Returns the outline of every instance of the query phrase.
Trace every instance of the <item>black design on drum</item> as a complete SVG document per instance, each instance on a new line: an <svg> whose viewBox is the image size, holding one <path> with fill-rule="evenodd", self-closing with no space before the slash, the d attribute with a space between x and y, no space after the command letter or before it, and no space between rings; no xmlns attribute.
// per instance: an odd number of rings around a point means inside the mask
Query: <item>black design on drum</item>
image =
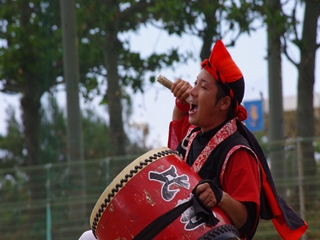
<svg viewBox="0 0 320 240"><path fill-rule="evenodd" d="M184 229L187 231L191 231L196 229L201 226L205 224L205 219L196 215L193 206L192 206L188 208L181 214L180 222L183 224L184 224ZM186 202L190 201L191 198L193 194L190 194L190 197L186 198L188 199L178 200L178 205L182 204ZM215 216L214 212L213 215Z"/></svg>
<svg viewBox="0 0 320 240"><path fill-rule="evenodd" d="M184 188L189 189L190 187L189 178L188 176L184 174L179 176L175 167L176 166L170 165L172 166L168 169L164 171L159 173L159 172L150 171L149 174L149 179L152 180L157 181L162 183L161 194L162 198L166 201L171 201L180 190L178 189L170 189L170 186L174 184Z"/></svg>
<svg viewBox="0 0 320 240"><path fill-rule="evenodd" d="M163 157L171 155L177 155L178 157L178 152L170 149L165 150L161 151L155 153L142 161L139 162L139 164L134 166L134 168L129 171L129 174L125 174L124 178L120 180L120 183L118 183L112 188L110 193L105 193L105 191L102 195L101 197L104 196L103 194L107 194L106 198L102 198L101 201L96 203L97 206L100 206L97 211L93 211L91 216L92 218L92 223L91 228L94 235L96 238L96 232L100 218L101 218L103 213L115 196L126 183L131 179L140 171L145 167L152 163L153 162Z"/></svg>
<svg viewBox="0 0 320 240"><path fill-rule="evenodd" d="M193 217L189 220L186 222L184 230L189 231L194 230L200 226L205 224L205 222L204 218L196 216Z"/></svg>

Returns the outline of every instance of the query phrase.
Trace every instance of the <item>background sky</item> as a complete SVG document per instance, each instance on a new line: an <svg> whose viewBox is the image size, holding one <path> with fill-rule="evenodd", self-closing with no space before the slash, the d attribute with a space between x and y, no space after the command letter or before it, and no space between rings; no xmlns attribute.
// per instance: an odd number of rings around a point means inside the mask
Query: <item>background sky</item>
<svg viewBox="0 0 320 240"><path fill-rule="evenodd" d="M195 59L191 59L184 64L180 64L173 69L167 69L154 73L157 75L161 74L173 81L179 77L193 84L200 70L201 59L198 57L202 43L197 38L190 36L184 36L180 38L176 36L169 36L163 31L149 26L141 28L137 33L131 33L120 37L129 39L131 48L134 51L140 52L142 56L147 56L153 52L161 53L173 46L179 47L180 51L188 50L194 53ZM170 121L174 103L174 98L170 91L158 83L151 84L146 82L144 94L138 93L133 96L133 114L129 120L129 123L148 124L150 132L146 143L148 147L155 148L162 146L166 146L167 141L168 125ZM264 28L249 35L244 35L237 41L235 46L227 49L243 73L246 85L245 90L244 101L248 101L260 99L262 94L264 99L268 99L268 82L266 54L266 34ZM295 96L297 92L297 69L283 56L283 97ZM5 112L8 106L11 105L17 110L17 117L20 118L19 95L12 96L4 94L0 94L0 133L5 134L7 116ZM101 117L108 120L108 114L103 106L99 106L100 98L96 98L93 102L89 103L80 102L82 107L89 107L96 110ZM320 93L320 59L318 50L316 65L316 81L314 87L314 93ZM63 87L59 87L60 90L57 96L60 106L65 107L65 101L66 97ZM289 51L292 58L299 62L299 52L292 47ZM137 136L133 131L129 132L132 137ZM320 98L316 100L320 102Z"/></svg>

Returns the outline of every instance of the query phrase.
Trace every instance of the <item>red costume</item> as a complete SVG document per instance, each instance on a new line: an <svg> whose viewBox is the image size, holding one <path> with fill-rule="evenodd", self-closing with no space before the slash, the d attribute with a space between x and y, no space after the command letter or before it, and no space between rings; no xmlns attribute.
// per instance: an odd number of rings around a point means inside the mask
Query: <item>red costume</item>
<svg viewBox="0 0 320 240"><path fill-rule="evenodd" d="M247 224L251 227L244 230L241 237L248 237L250 240L253 236L260 218L265 219L272 219L274 225L283 239L299 239L306 230L307 225L285 202L277 193L273 181L267 162L261 148L252 133L240 122L247 118L246 110L240 104L242 100L244 92L244 81L241 72L232 59L222 42L218 41L215 45L209 58L203 61L201 65L203 69L207 70L221 86L226 94L234 101L235 118L227 121L212 132L209 139L203 141L200 130L189 124L187 116L177 121L171 121L170 126L168 145L171 149L176 149L180 152L184 159L201 178L213 180L224 191L238 201L246 204L248 215L252 221ZM249 216L253 211L255 216Z"/></svg>

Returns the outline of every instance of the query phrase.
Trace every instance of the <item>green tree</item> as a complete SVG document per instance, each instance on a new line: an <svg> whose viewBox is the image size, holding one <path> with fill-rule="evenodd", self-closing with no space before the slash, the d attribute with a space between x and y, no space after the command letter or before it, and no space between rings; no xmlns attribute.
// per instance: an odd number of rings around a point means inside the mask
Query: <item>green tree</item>
<svg viewBox="0 0 320 240"><path fill-rule="evenodd" d="M0 201L5 204L6 209L0 208L1 216L0 221L1 229L5 231L1 234L0 239L44 239L44 232L46 221L44 208L45 196L41 199L37 199L37 205L28 205L28 208L36 208L40 209L36 219L33 223L37 228L27 228L28 224L32 219L24 207L29 203L29 194L28 180L30 175L35 172L34 169L41 169L37 179L46 179L38 182L36 191L46 192L46 182L48 177L52 179L50 186L51 190L50 195L53 202L58 203L64 200L69 189L67 182L66 175L67 150L66 131L66 119L63 108L59 107L55 98L51 95L44 95L45 104L40 109L41 124L39 137L41 156L41 166L27 167L23 166L25 156L22 124L16 120L14 109L8 108L8 114L6 134L0 136L0 150L1 154L0 163ZM84 150L85 156L87 162L94 159L104 159L110 155L111 149L110 143L105 137L108 133L109 127L106 122L91 109L82 110L83 132L85 146ZM53 235L58 239L67 236L60 233L63 232L59 226L62 219L66 219L66 206L62 204L56 204L56 206L52 206L52 217L53 227L57 228L52 231ZM96 176L92 175L87 177L88 190L88 194L95 190L91 190L92 186L100 186L102 180ZM43 169L44 165L52 166L49 177ZM65 223L72 222L72 220L65 220Z"/></svg>
<svg viewBox="0 0 320 240"><path fill-rule="evenodd" d="M85 199L85 175L83 147L82 126L80 109L79 90L79 82L80 76L77 40L75 4L75 0L60 0L62 38L63 46L63 65L64 79L66 84L67 126L67 137L68 149L67 153L69 166L68 169L68 174L69 184L74 187L69 190L69 197L68 201L69 205L68 216L71 219L85 219L86 206L85 206L84 202L76 202L75 204L74 198ZM86 226L86 222L79 221L78 225ZM73 163L80 161L81 164L74 165Z"/></svg>
<svg viewBox="0 0 320 240"><path fill-rule="evenodd" d="M39 144L38 139L39 119L40 100L44 92L48 91L50 88L58 83L57 77L61 75L62 71L61 64L61 51L59 51L60 35L58 29L59 17L55 3L50 4L42 1L6 1L4 0L0 2L0 38L6 42L0 49L0 70L1 92L9 94L14 94L21 93L21 101L23 129L27 154L25 165L31 165L40 164Z"/></svg>
<svg viewBox="0 0 320 240"><path fill-rule="evenodd" d="M155 5L155 1L129 1L113 0L96 3L96 1L88 0L77 0L78 27L80 39L80 59L86 59L91 61L80 62L80 69L88 74L82 76L81 81L86 83L87 96L89 91L96 88L99 77L107 83L107 91L103 93L105 97L103 103L107 103L110 119L110 130L109 137L111 141L113 155L123 155L126 151L127 140L125 134L123 126L124 122L122 116L123 112L122 99L129 99L125 91L125 87L130 87L135 91L143 91L143 85L144 79L147 73L151 73L151 82L155 82L155 76L151 72L158 68L167 66L171 66L174 62L179 60L179 55L177 49L172 49L171 52L160 54L152 54L143 60L139 53L130 50L130 42L125 39L126 34L136 31L139 27L153 20L150 11L150 7Z"/></svg>
<svg viewBox="0 0 320 240"><path fill-rule="evenodd" d="M281 182L285 177L285 163L284 146L279 146L280 142L284 140L284 118L282 98L282 70L281 47L281 37L285 31L287 19L283 14L280 2L280 0L267 0L265 3L264 14L267 27L267 35L268 47L267 52L268 68L269 112L268 127L269 125L268 137L270 142L269 147L269 156L271 163L271 168L275 181ZM285 197L285 186L278 186L278 191L281 196Z"/></svg>
<svg viewBox="0 0 320 240"><path fill-rule="evenodd" d="M256 1L252 0L248 1L243 0L237 1L232 0L214 1L204 0L206 1L168 1L157 1L153 14L155 19L160 20L156 26L166 29L169 34L176 34L180 36L183 34L193 35L199 37L202 41L202 45L200 53L200 59L203 60L209 57L213 43L220 39L229 40L225 44L229 46L234 46L240 35L245 33L249 34L256 29L259 25L255 26L254 21L259 16L255 9L260 7L260 5L256 5Z"/></svg>
<svg viewBox="0 0 320 240"><path fill-rule="evenodd" d="M27 166L33 166L41 163L40 153L39 134L40 119L39 110L41 105L40 100L44 92L48 91L50 87L58 83L57 77L61 75L61 52L58 47L61 41L58 29L59 23L59 16L56 7L58 3L55 0L50 3L38 0L30 2L28 1L10 1L2 0L0 3L0 39L5 40L5 44L0 47L0 77L1 87L0 91L9 94L21 93L20 103L22 111L23 132L25 151L25 161L22 163ZM34 203L36 200L44 197L44 192L36 190L38 182L42 181L36 177L41 174L36 172L30 176L28 183L30 201ZM29 223L32 227L37 220L37 210L34 209L29 212L31 217Z"/></svg>
<svg viewBox="0 0 320 240"><path fill-rule="evenodd" d="M0 135L0 148L2 153L0 160L0 168L8 168L18 166L25 162L24 146L22 128L18 122L15 117L15 111L13 107L9 105L6 111L7 115L6 126L7 124L6 132L6 136Z"/></svg>
<svg viewBox="0 0 320 240"><path fill-rule="evenodd" d="M63 110L59 106L54 96L50 95L45 95L44 98L47 103L42 107L40 111L41 121L40 135L41 161L42 164L54 163L65 162L67 161L66 156L67 147L66 146L67 139L66 130L66 121Z"/></svg>
<svg viewBox="0 0 320 240"><path fill-rule="evenodd" d="M314 137L315 130L314 121L314 112L313 101L314 93L316 53L320 46L320 43L317 43L317 35L319 31L320 23L320 2L316 0L304 0L306 1L301 1L304 7L304 14L303 19L299 21L297 14L299 6L299 1L295 1L290 15L291 23L290 27L283 37L283 47L285 55L298 70L298 83L297 90L298 96L296 116L297 137L302 137L301 146L301 158L303 161L303 175L311 180L317 175L317 169L314 154L315 150L311 139ZM310 185L305 188L306 196L306 202L311 203L314 198L314 193L316 192L316 188ZM290 43L297 47L300 54L300 62L297 62L289 53L289 43Z"/></svg>
<svg viewBox="0 0 320 240"><path fill-rule="evenodd" d="M58 104L56 98L52 95L46 95L46 104L41 109L41 128L40 135L42 163L44 164L48 163L52 163L67 162L67 148L66 117L64 111ZM86 160L104 158L111 155L112 150L110 141L106 137L109 132L109 127L106 121L92 109L88 108L85 108L81 111L83 126L82 134L84 139L84 157Z"/></svg>
<svg viewBox="0 0 320 240"><path fill-rule="evenodd" d="M106 122L102 117L98 116L93 109L85 109L82 114L83 116L82 120L83 122L84 149L85 159L97 159L112 155L112 151L111 142L109 138L105 137L109 135L109 127Z"/></svg>

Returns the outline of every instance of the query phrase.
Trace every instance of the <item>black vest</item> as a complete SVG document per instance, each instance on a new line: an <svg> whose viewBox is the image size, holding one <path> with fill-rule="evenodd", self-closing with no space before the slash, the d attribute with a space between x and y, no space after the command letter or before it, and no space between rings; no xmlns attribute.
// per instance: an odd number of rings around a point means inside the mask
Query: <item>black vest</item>
<svg viewBox="0 0 320 240"><path fill-rule="evenodd" d="M214 149L210 154L198 173L201 179L208 179L212 180L221 187L220 183L219 178L222 168L225 159L228 153L234 146L241 145L245 146L250 148L248 141L237 131L228 137L218 145ZM182 148L181 144L177 147L177 151L184 157L187 152ZM191 131L190 136L194 132L200 129L197 128ZM186 142L183 143L186 144ZM241 161L241 159L238 160Z"/></svg>

